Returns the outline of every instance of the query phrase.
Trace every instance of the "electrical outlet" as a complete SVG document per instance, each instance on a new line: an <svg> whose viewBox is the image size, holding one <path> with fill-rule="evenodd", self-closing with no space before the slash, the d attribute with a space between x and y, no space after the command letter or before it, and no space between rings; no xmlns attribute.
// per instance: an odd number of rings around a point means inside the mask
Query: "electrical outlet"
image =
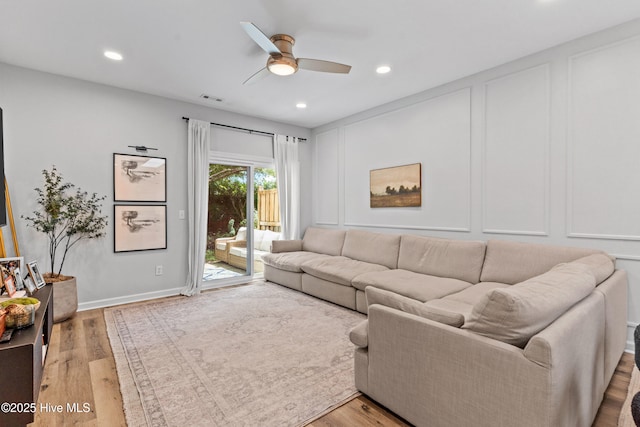
<svg viewBox="0 0 640 427"><path fill-rule="evenodd" d="M162 275L163 273L163 266L161 265L157 265L155 268L155 275L158 276Z"/></svg>
<svg viewBox="0 0 640 427"><path fill-rule="evenodd" d="M183 210L179 210L179 218L180 220L184 220L185 218L185 211Z"/></svg>

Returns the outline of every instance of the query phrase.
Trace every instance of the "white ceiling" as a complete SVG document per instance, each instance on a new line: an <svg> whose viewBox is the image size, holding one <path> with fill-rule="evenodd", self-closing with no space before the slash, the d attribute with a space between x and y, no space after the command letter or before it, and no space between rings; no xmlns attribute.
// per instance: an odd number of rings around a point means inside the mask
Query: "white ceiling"
<svg viewBox="0 0 640 427"><path fill-rule="evenodd" d="M480 71L602 29L640 17L640 0L234 0L0 0L0 62L78 78L311 128L364 110ZM245 20L255 23L265 34L286 33L296 38L294 54L299 57L324 59L353 65L350 75L339 75L302 71L288 77L271 76L253 85L243 87L242 82L265 65L267 55L248 37L238 23ZM105 49L117 50L124 55L124 62L114 62L102 57ZM384 77L375 74L376 65L391 64L393 71ZM221 103L199 99L203 93L223 98ZM295 104L300 101L308 103L307 110L297 110Z"/></svg>

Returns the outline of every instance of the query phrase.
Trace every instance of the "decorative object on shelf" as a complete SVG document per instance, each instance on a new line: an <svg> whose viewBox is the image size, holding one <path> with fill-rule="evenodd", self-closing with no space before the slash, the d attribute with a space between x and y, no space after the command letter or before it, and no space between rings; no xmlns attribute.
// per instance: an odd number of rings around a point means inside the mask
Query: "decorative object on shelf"
<svg viewBox="0 0 640 427"><path fill-rule="evenodd" d="M6 328L22 329L30 326L34 324L36 310L34 305L11 304L5 307L5 310L7 314L6 319Z"/></svg>
<svg viewBox="0 0 640 427"><path fill-rule="evenodd" d="M11 272L4 267L0 267L0 274L1 274L5 292L10 296L8 297L13 297L17 293L17 289L15 283L15 279Z"/></svg>
<svg viewBox="0 0 640 427"><path fill-rule="evenodd" d="M45 234L49 241L50 274L41 275L35 261L28 264L29 272L37 287L42 287L40 278L49 283L55 283L55 297L53 302L54 322L60 322L72 316L77 310L77 287L75 277L62 275L62 270L68 251L82 240L100 238L104 236L107 223L107 216L101 216L101 203L107 196L99 196L95 193L89 194L67 182L63 182L63 178L54 165L50 171L43 169L44 184L43 188L36 188L38 208L31 217L21 217L26 220L28 225ZM59 249L62 254L59 266L55 265Z"/></svg>
<svg viewBox="0 0 640 427"><path fill-rule="evenodd" d="M15 285L17 290L21 290L24 289L24 283L20 272L25 270L26 266L23 257L11 257L7 258L0 258L0 266L8 270L13 277Z"/></svg>
<svg viewBox="0 0 640 427"><path fill-rule="evenodd" d="M166 202L166 158L121 154L115 153L113 174L114 184L114 202Z"/></svg>
<svg viewBox="0 0 640 427"><path fill-rule="evenodd" d="M38 299L31 297L22 297L18 298L13 298L0 302L0 308L4 309L8 306L12 304L26 305L30 305L34 306L34 310L37 311L41 304L41 303Z"/></svg>
<svg viewBox="0 0 640 427"><path fill-rule="evenodd" d="M37 265L37 261L30 261L27 266L30 277L37 290L46 285L46 282Z"/></svg>
<svg viewBox="0 0 640 427"><path fill-rule="evenodd" d="M421 207L421 163L416 164L372 170L370 172L370 208L391 207Z"/></svg>
<svg viewBox="0 0 640 427"><path fill-rule="evenodd" d="M167 234L166 205L114 205L114 252L124 252L148 250L167 249Z"/></svg>

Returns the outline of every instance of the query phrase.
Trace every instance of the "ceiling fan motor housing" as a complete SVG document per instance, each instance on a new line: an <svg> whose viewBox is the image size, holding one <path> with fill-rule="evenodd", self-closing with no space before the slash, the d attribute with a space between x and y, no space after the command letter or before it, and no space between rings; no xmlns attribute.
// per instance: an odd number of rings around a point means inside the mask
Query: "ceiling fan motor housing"
<svg viewBox="0 0 640 427"><path fill-rule="evenodd" d="M292 52L292 48L295 43L295 39L289 35L281 34L275 34L270 39L280 51L282 55L270 55L267 61L267 68L275 74L284 75L294 74L298 69L298 64ZM277 72L279 67L281 71L283 68L285 72ZM285 69L289 67L288 71Z"/></svg>

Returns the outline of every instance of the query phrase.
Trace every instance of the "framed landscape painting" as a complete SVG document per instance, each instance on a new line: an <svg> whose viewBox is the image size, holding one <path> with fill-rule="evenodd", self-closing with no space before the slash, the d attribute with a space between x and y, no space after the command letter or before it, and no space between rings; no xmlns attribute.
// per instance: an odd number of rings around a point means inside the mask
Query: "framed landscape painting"
<svg viewBox="0 0 640 427"><path fill-rule="evenodd" d="M114 183L114 202L166 202L166 158L114 153L114 167L113 171Z"/></svg>
<svg viewBox="0 0 640 427"><path fill-rule="evenodd" d="M421 207L421 163L407 165L371 170L370 173L370 208L395 207Z"/></svg>
<svg viewBox="0 0 640 427"><path fill-rule="evenodd" d="M167 228L166 205L114 205L114 252L124 252L150 250L167 249Z"/></svg>

